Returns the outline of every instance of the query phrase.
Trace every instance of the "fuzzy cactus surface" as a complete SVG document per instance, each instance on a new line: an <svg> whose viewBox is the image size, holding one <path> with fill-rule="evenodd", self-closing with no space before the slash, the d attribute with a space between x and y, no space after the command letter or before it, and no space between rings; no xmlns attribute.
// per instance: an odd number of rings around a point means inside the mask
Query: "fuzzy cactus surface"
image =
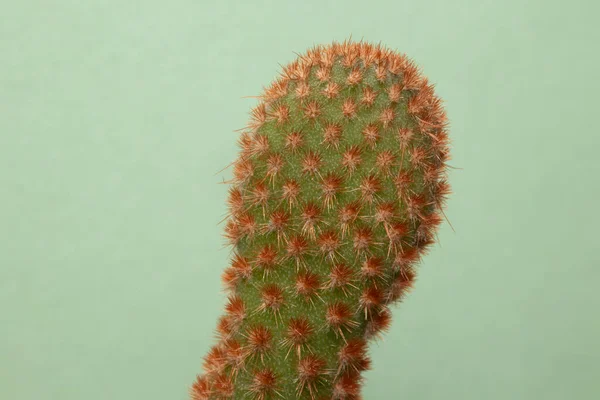
<svg viewBox="0 0 600 400"><path fill-rule="evenodd" d="M224 312L216 323L217 341L203 358L203 370L189 388L192 400L266 399L361 399L362 372L372 367L367 345L390 327L390 306L402 300L415 281L416 265L435 241L450 187L447 180L449 153L448 124L441 99L435 95L433 86L410 58L381 45L350 40L315 46L284 67L279 77L266 87L239 138L240 152L232 166L225 237L232 246L231 262L223 271L222 280L228 294Z"/></svg>

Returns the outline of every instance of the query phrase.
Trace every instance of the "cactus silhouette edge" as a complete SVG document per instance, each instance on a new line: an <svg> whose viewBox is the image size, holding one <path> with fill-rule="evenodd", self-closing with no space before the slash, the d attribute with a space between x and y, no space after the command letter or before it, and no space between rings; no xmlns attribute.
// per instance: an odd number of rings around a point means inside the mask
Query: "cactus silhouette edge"
<svg viewBox="0 0 600 400"><path fill-rule="evenodd" d="M433 243L444 214L445 201L451 192L446 175L449 156L448 122L441 99L435 95L433 86L409 57L378 44L348 41L314 46L283 68L280 74L262 93L246 127L240 132L238 157L234 162L228 198L228 213L224 236L233 249L230 262L221 275L228 296L224 312L216 323L217 341L203 358L203 370L189 388L191 400L267 399L361 400L362 372L372 368L367 346L389 328L391 317L390 306L401 301L414 284L417 265Z"/></svg>

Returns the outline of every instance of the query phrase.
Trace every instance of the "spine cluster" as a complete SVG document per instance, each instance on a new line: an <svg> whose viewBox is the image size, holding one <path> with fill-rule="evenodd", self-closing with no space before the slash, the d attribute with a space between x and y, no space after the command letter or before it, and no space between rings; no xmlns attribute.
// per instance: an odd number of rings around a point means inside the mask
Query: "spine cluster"
<svg viewBox="0 0 600 400"><path fill-rule="evenodd" d="M229 294L224 313L217 323L218 341L204 357L203 371L190 388L192 400L266 399L361 400L362 372L371 367L367 344L390 327L390 305L401 300L414 283L416 264L434 241L435 232L443 219L443 206L450 189L446 179L446 163L449 157L446 116L440 99L434 95L433 87L408 57L378 45L348 41L312 48L284 68L280 76L264 91L239 139L240 153L233 165L225 237L233 248L231 261L221 277Z"/></svg>

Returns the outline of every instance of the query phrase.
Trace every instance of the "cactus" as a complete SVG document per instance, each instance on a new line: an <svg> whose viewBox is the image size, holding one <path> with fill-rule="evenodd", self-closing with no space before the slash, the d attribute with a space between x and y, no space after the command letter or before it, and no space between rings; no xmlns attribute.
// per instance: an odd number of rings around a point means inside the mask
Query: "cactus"
<svg viewBox="0 0 600 400"><path fill-rule="evenodd" d="M367 342L380 336L390 326L390 305L402 300L415 281L415 266L434 240L450 189L447 180L448 141L446 116L440 99L434 94L433 87L412 60L380 45L348 41L313 47L285 67L279 77L263 91L247 125L239 136L240 153L232 166L225 237L233 247L230 265L223 271L222 280L228 294L225 311L217 323L218 342L204 355L203 372L189 388L192 400L258 399L361 399L362 372L371 367Z"/></svg>

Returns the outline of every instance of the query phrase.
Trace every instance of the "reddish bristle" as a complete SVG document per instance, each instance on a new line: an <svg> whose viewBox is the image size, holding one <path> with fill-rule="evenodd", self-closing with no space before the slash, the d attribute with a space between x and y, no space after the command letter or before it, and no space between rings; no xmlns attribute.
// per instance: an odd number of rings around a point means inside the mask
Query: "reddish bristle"
<svg viewBox="0 0 600 400"><path fill-rule="evenodd" d="M262 182L258 182L260 183L255 184L251 190L248 199L252 205L257 206L262 206L262 207L266 206L269 198L269 190L266 184Z"/></svg>
<svg viewBox="0 0 600 400"><path fill-rule="evenodd" d="M305 388L308 389L309 397L313 400L315 399L318 381L320 380L325 373L326 362L322 359L315 355L308 355L300 360L298 364L297 392L299 397L301 396Z"/></svg>
<svg viewBox="0 0 600 400"><path fill-rule="evenodd" d="M240 158L244 159L250 156L253 144L253 136L251 132L243 131L237 141L238 146L240 149ZM252 129L252 122L250 128ZM258 128L261 125L257 125Z"/></svg>
<svg viewBox="0 0 600 400"><path fill-rule="evenodd" d="M242 298L238 295L233 295L228 297L228 301L225 307L225 311L230 316L231 322L237 325L242 322L246 315L246 309L245 304Z"/></svg>
<svg viewBox="0 0 600 400"><path fill-rule="evenodd" d="M348 68L353 67L355 63L358 59L359 54L358 47L354 45L348 41L345 41L340 48L340 53L343 57L342 61L342 65Z"/></svg>
<svg viewBox="0 0 600 400"><path fill-rule="evenodd" d="M331 123L326 125L323 131L323 143L327 146L332 146L337 148L340 140L342 136L342 129L341 125Z"/></svg>
<svg viewBox="0 0 600 400"><path fill-rule="evenodd" d="M389 248L398 251L399 248L402 249L402 241L405 237L409 230L408 226L404 223L398 222L399 223L394 223L388 226L386 230L387 236L389 240Z"/></svg>
<svg viewBox="0 0 600 400"><path fill-rule="evenodd" d="M410 188L413 182L413 178L408 172L404 171L399 171L397 175L394 178L394 184L397 190L398 195L401 199L405 199L410 193Z"/></svg>
<svg viewBox="0 0 600 400"><path fill-rule="evenodd" d="M382 289L374 286L367 286L363 291L359 299L359 308L364 310L365 319L367 319L369 315L372 315L374 311L376 311L383 302L384 295Z"/></svg>
<svg viewBox="0 0 600 400"><path fill-rule="evenodd" d="M249 394L251 394L255 400L264 400L271 397L275 392L276 394L277 378L274 372L270 369L264 369L254 372L251 385L248 390Z"/></svg>
<svg viewBox="0 0 600 400"><path fill-rule="evenodd" d="M358 56L358 50L347 41L342 42L344 43L333 45L336 46L336 54L343 57L341 61L342 65L347 68L351 68L354 64Z"/></svg>
<svg viewBox="0 0 600 400"><path fill-rule="evenodd" d="M437 204L440 205L444 202L448 195L452 193L449 183L444 179L442 179L435 184L432 188L432 192L433 196L436 200Z"/></svg>
<svg viewBox="0 0 600 400"><path fill-rule="evenodd" d="M207 400L210 398L211 392L210 384L207 378L204 376L197 375L195 382L192 385L190 389L190 394L191 400Z"/></svg>
<svg viewBox="0 0 600 400"><path fill-rule="evenodd" d="M240 158L239 160L235 162L233 171L234 181L235 183L242 184L246 183L254 174L254 167L253 163L249 160L244 158Z"/></svg>
<svg viewBox="0 0 600 400"><path fill-rule="evenodd" d="M440 164L444 164L450 157L448 145L449 143L449 139L447 133L444 131L442 131L436 135L431 135L431 147L433 152L436 156Z"/></svg>
<svg viewBox="0 0 600 400"><path fill-rule="evenodd" d="M340 209L339 214L340 225L342 236L345 236L348 231L350 227L358 217L360 212L361 206L359 202L355 201L347 204Z"/></svg>
<svg viewBox="0 0 600 400"><path fill-rule="evenodd" d="M419 253L420 256L424 256L429 250L431 246L434 242L434 240L432 237L428 237L423 235L416 235L414 242L414 246L418 249Z"/></svg>
<svg viewBox="0 0 600 400"><path fill-rule="evenodd" d="M294 80L305 81L308 77L310 73L310 69L311 65L302 61L298 59L294 61L290 64L284 68L284 73L290 78L288 79Z"/></svg>
<svg viewBox="0 0 600 400"><path fill-rule="evenodd" d="M265 225L265 231L271 233L276 233L279 235L283 233L289 221L290 217L288 213L282 210L274 210L270 215L268 221Z"/></svg>
<svg viewBox="0 0 600 400"><path fill-rule="evenodd" d="M376 52L376 47L374 47L368 43L364 42L360 42L359 56L363 62L364 67L367 68L371 67L371 64L375 62L379 58Z"/></svg>
<svg viewBox="0 0 600 400"><path fill-rule="evenodd" d="M259 308L261 310L270 310L276 312L280 309L284 302L283 289L276 284L265 284L261 289L261 304Z"/></svg>
<svg viewBox="0 0 600 400"><path fill-rule="evenodd" d="M372 148L374 147L379 137L378 127L374 124L369 124L363 129L362 134L364 139L367 144L368 145Z"/></svg>
<svg viewBox="0 0 600 400"><path fill-rule="evenodd" d="M371 229L367 226L363 226L356 229L353 239L353 249L358 253L356 254L361 254L369 250L370 247L373 243L373 233Z"/></svg>
<svg viewBox="0 0 600 400"><path fill-rule="evenodd" d="M377 312L372 314L366 325L365 330L365 339L370 340L380 336L391 327L391 313L387 308L383 308Z"/></svg>
<svg viewBox="0 0 600 400"><path fill-rule="evenodd" d="M264 97L268 102L272 102L286 95L288 87L288 80L280 78L273 82L270 87L268 87L265 91Z"/></svg>
<svg viewBox="0 0 600 400"><path fill-rule="evenodd" d="M427 155L427 151L425 148L416 146L412 148L412 149L409 153L410 157L410 161L413 168L416 169L423 168L426 164Z"/></svg>
<svg viewBox="0 0 600 400"><path fill-rule="evenodd" d="M267 136L263 135L258 135L258 134L253 137L252 146L250 150L250 156L259 156L263 155L267 153L269 149L269 141Z"/></svg>
<svg viewBox="0 0 600 400"><path fill-rule="evenodd" d="M297 356L300 357L303 346L307 344L308 341L314 332L314 329L306 317L299 317L297 318L291 318L288 323L287 326L284 339L282 339L281 344L288 349L288 354L294 347L296 350Z"/></svg>
<svg viewBox="0 0 600 400"><path fill-rule="evenodd" d="M297 235L289 239L286 246L286 253L288 257L296 260L297 268L301 262L303 257L308 253L309 245L308 241L304 237Z"/></svg>
<svg viewBox="0 0 600 400"><path fill-rule="evenodd" d="M408 90L413 90L418 89L422 81L422 79L419 74L418 68L415 64L411 63L411 64L407 65L403 72L403 76L404 82L403 80L404 87Z"/></svg>
<svg viewBox="0 0 600 400"><path fill-rule="evenodd" d="M393 121L395 117L395 112L393 108L387 108L382 111L382 112L379 119L381 122L384 128L387 128Z"/></svg>
<svg viewBox="0 0 600 400"><path fill-rule="evenodd" d="M400 145L401 148L407 148L410 144L413 137L413 131L409 128L408 128L403 127L398 129L398 138Z"/></svg>
<svg viewBox="0 0 600 400"><path fill-rule="evenodd" d="M301 99L305 98L309 95L310 91L310 87L308 83L303 81L302 81L297 84L297 85L295 89L296 98L297 97Z"/></svg>
<svg viewBox="0 0 600 400"><path fill-rule="evenodd" d="M406 213L410 220L416 220L421 218L422 212L423 207L427 204L424 195L411 195L406 198Z"/></svg>
<svg viewBox="0 0 600 400"><path fill-rule="evenodd" d="M363 89L363 91L361 99L361 103L365 104L365 105L369 106L373 105L377 95L375 91L374 91L371 87L367 86Z"/></svg>
<svg viewBox="0 0 600 400"><path fill-rule="evenodd" d="M282 192L281 196L284 201L288 202L290 209L296 202L298 196L300 192L300 185L295 181L289 178L282 186Z"/></svg>
<svg viewBox="0 0 600 400"><path fill-rule="evenodd" d="M315 238L317 224L321 221L321 209L314 203L310 202L303 206L302 211L300 217L302 224L302 232L312 238Z"/></svg>
<svg viewBox="0 0 600 400"><path fill-rule="evenodd" d="M338 249L341 244L338 236L336 232L332 230L329 230L324 232L318 237L317 242L318 247L320 252L327 257L331 259L335 258Z"/></svg>
<svg viewBox="0 0 600 400"><path fill-rule="evenodd" d="M242 193L240 189L236 187L231 187L229 190L229 194L227 200L227 204L229 211L230 215L234 216L234 217L238 215L243 209L244 205L244 201Z"/></svg>
<svg viewBox="0 0 600 400"><path fill-rule="evenodd" d="M257 326L249 327L245 336L247 340L245 355L250 358L253 358L259 356L264 363L264 356L272 347L272 334L270 330L264 326L258 324Z"/></svg>
<svg viewBox="0 0 600 400"><path fill-rule="evenodd" d="M340 87L337 83L333 82L329 82L323 91L324 95L328 98L331 99L335 98L338 94L340 89Z"/></svg>
<svg viewBox="0 0 600 400"><path fill-rule="evenodd" d="M291 132L286 136L285 143L285 147L290 150L291 153L294 153L301 148L304 143L304 139L303 134L297 131L293 131L295 132Z"/></svg>
<svg viewBox="0 0 600 400"><path fill-rule="evenodd" d="M331 71L330 70L329 68L325 66L321 66L316 72L316 78L323 82L329 80Z"/></svg>
<svg viewBox="0 0 600 400"><path fill-rule="evenodd" d="M396 158L392 152L388 150L383 150L377 154L376 160L375 164L380 173L386 176L390 174Z"/></svg>
<svg viewBox="0 0 600 400"><path fill-rule="evenodd" d="M429 86L423 86L417 93L410 97L407 104L407 108L409 113L415 115L419 115L428 104L431 97L431 93L428 89Z"/></svg>
<svg viewBox="0 0 600 400"><path fill-rule="evenodd" d="M387 91L389 99L392 102L397 102L400 100L402 92L402 86L398 83L394 83L396 84L391 85L389 89Z"/></svg>
<svg viewBox="0 0 600 400"><path fill-rule="evenodd" d="M338 353L338 362L339 366L337 372L338 376L342 371L352 370L359 373L370 368L370 359L367 355L367 344L365 340L361 338L353 338L341 347Z"/></svg>
<svg viewBox="0 0 600 400"><path fill-rule="evenodd" d="M251 116L249 126L249 128L255 131L259 129L265 122L267 117L266 108L264 103L261 103L252 109L250 114Z"/></svg>
<svg viewBox="0 0 600 400"><path fill-rule="evenodd" d="M361 183L359 188L361 192L362 200L368 203L372 203L376 195L381 189L381 183L377 177L373 175L371 175L364 178Z"/></svg>
<svg viewBox="0 0 600 400"><path fill-rule="evenodd" d="M296 277L295 284L295 290L297 294L302 296L308 298L316 294L320 286L320 280L318 275L313 272L309 271L304 271L299 273Z"/></svg>
<svg viewBox="0 0 600 400"><path fill-rule="evenodd" d="M211 347L208 353L204 356L203 361L203 368L207 375L215 375L219 374L224 370L227 365L226 352L218 345L216 345Z"/></svg>
<svg viewBox="0 0 600 400"><path fill-rule="evenodd" d="M426 215L421 216L420 220L420 224L416 231L417 235L422 235L426 237L431 237L436 230L439 225L443 222L442 216L436 212Z"/></svg>
<svg viewBox="0 0 600 400"><path fill-rule="evenodd" d="M322 161L320 155L313 151L308 151L304 156L302 160L302 169L303 173L312 174L317 174L321 165Z"/></svg>
<svg viewBox="0 0 600 400"><path fill-rule="evenodd" d="M231 316L227 315L222 315L219 319L217 323L216 331L217 337L224 340L230 338L236 329L236 325L233 320Z"/></svg>
<svg viewBox="0 0 600 400"><path fill-rule="evenodd" d="M258 226L256 221L254 217L250 214L243 214L238 217L238 224L241 234L246 236L251 237L256 233Z"/></svg>
<svg viewBox="0 0 600 400"><path fill-rule="evenodd" d="M314 331L313 327L308 320L304 317L297 318L291 318L288 324L286 332L286 337L295 345L300 345L306 343Z"/></svg>
<svg viewBox="0 0 600 400"><path fill-rule="evenodd" d="M398 273L398 274L394 279L388 291L388 302L394 302L401 301L403 298L412 287L414 283L415 278L415 274L411 268L407 267Z"/></svg>
<svg viewBox="0 0 600 400"><path fill-rule="evenodd" d="M321 107L318 102L317 102L313 100L313 101L308 102L304 108L304 114L308 119L313 120L317 118L321 113Z"/></svg>
<svg viewBox="0 0 600 400"><path fill-rule="evenodd" d="M385 274L384 268L384 264L382 259L378 257L368 257L362 264L360 271L363 278L370 279L379 278L384 276Z"/></svg>
<svg viewBox="0 0 600 400"><path fill-rule="evenodd" d="M237 245L243 236L243 234L240 230L240 227L237 222L233 219L229 219L226 224L224 231L224 236L229 244L234 246Z"/></svg>
<svg viewBox="0 0 600 400"><path fill-rule="evenodd" d="M335 57L336 53L334 48L332 46L325 48L324 48L320 56L320 60L319 60L321 64L327 67L331 67L335 61Z"/></svg>
<svg viewBox="0 0 600 400"><path fill-rule="evenodd" d="M344 264L335 264L332 268L330 272L328 281L326 283L325 288L331 289L340 288L346 295L347 286L353 286L352 284L354 272L350 267Z"/></svg>
<svg viewBox="0 0 600 400"><path fill-rule="evenodd" d="M419 253L417 248L413 247L403 247L401 251L396 254L393 265L396 270L404 270L408 268L419 259Z"/></svg>
<svg viewBox="0 0 600 400"><path fill-rule="evenodd" d="M290 110L288 106L283 104L275 107L275 109L270 112L269 117L275 120L278 124L282 124L288 121L289 119L290 114Z"/></svg>
<svg viewBox="0 0 600 400"><path fill-rule="evenodd" d="M222 283L226 290L232 291L236 289L237 284L239 281L239 277L234 268L228 267L229 268L225 268L221 276Z"/></svg>
<svg viewBox="0 0 600 400"><path fill-rule="evenodd" d="M348 374L345 374L339 377L335 382L333 386L333 390L331 400L358 400L358 396L360 395L361 383L360 374L356 373L352 373Z"/></svg>
<svg viewBox="0 0 600 400"><path fill-rule="evenodd" d="M428 164L424 166L423 171L423 180L424 184L430 187L437 182L438 179L443 172L438 166L430 164Z"/></svg>
<svg viewBox="0 0 600 400"><path fill-rule="evenodd" d="M214 393L219 400L230 399L233 397L235 390L232 379L228 376L224 374L221 374L214 379L213 388Z"/></svg>
<svg viewBox="0 0 600 400"><path fill-rule="evenodd" d="M341 328L349 329L357 326L357 323L351 319L353 315L353 313L350 308L347 304L340 301L336 301L328 306L326 310L326 321L327 325L331 328L337 333L341 333Z"/></svg>
<svg viewBox="0 0 600 400"><path fill-rule="evenodd" d="M394 218L396 209L394 202L384 202L377 205L373 217L376 224L382 224L387 225L391 224Z"/></svg>
<svg viewBox="0 0 600 400"><path fill-rule="evenodd" d="M315 46L315 47L308 49L305 54L299 56L306 63L311 66L315 66L320 64L321 52L321 50L320 46Z"/></svg>
<svg viewBox="0 0 600 400"><path fill-rule="evenodd" d="M273 183L278 173L282 170L284 163L283 158L281 154L271 154L268 158L266 163L267 167L266 171L266 175Z"/></svg>
<svg viewBox="0 0 600 400"><path fill-rule="evenodd" d="M345 117L350 119L351 118L355 117L357 112L357 106L354 100L350 98L349 98L344 101L344 102L342 106L342 112Z"/></svg>
<svg viewBox="0 0 600 400"><path fill-rule="evenodd" d="M346 81L346 82L349 86L353 86L356 85L362 81L363 75L362 70L359 68L354 68L348 75Z"/></svg>
<svg viewBox="0 0 600 400"><path fill-rule="evenodd" d="M239 369L243 367L245 359L244 349L242 345L236 340L230 339L225 342L223 346L227 362L230 367L233 374L238 373Z"/></svg>
<svg viewBox="0 0 600 400"><path fill-rule="evenodd" d="M275 269L277 265L276 263L277 255L277 251L273 245L267 244L259 250L253 262L259 267L263 269L265 273L267 273Z"/></svg>
<svg viewBox="0 0 600 400"><path fill-rule="evenodd" d="M407 67L408 60L404 57L398 54L391 53L389 58L387 67L389 72L394 75L398 75L402 73Z"/></svg>
<svg viewBox="0 0 600 400"><path fill-rule="evenodd" d="M342 154L341 161L342 166L351 174L357 169L360 164L361 160L361 151L359 147L355 145L352 145Z"/></svg>
<svg viewBox="0 0 600 400"><path fill-rule="evenodd" d="M385 80L387 76L387 71L384 65L378 65L376 68L375 73L376 71L376 79L382 82L385 81Z"/></svg>
<svg viewBox="0 0 600 400"><path fill-rule="evenodd" d="M336 198L336 194L340 191L343 181L342 177L333 173L331 173L324 177L322 182L321 187L323 194L323 198L324 202L328 209L332 206Z"/></svg>
<svg viewBox="0 0 600 400"><path fill-rule="evenodd" d="M252 268L250 264L246 258L236 254L231 262L231 267L235 270L239 277L246 279L250 278L252 273Z"/></svg>

